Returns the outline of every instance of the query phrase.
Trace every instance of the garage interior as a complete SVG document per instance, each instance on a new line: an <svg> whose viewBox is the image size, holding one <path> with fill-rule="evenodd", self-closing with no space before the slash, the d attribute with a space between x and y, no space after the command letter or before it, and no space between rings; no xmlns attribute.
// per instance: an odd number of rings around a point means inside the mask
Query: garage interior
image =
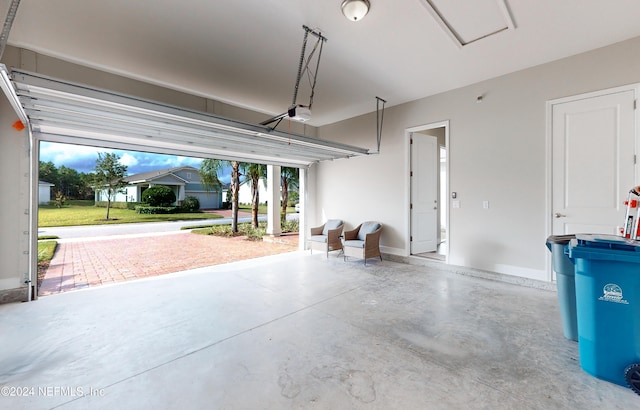
<svg viewBox="0 0 640 410"><path fill-rule="evenodd" d="M556 98L640 83L640 31L636 19L640 6L621 0L606 3L571 0L560 6L551 0L530 4L506 0L484 0L472 6L460 1L418 0L394 4L371 0L369 13L359 21L347 21L339 8L308 0L297 2L161 2L156 7L123 1L43 2L3 1L6 16L17 9L9 35L0 38L4 98L0 98L0 148L2 233L0 295L0 326L4 348L0 353L0 388L14 394L0 399L12 408L174 408L188 403L194 408L634 408L639 400L631 390L589 376L580 369L577 344L563 337L545 237L550 233L546 168L545 104ZM368 263L299 252L48 297L32 302L31 287L37 238L37 141L41 140L181 154L261 162L273 167L298 165L303 171L304 206L302 231L339 215L352 226L366 219L383 223L382 261ZM457 192L461 207L452 206L447 197L447 254L442 262L410 257L409 205L407 128L449 121L446 193ZM273 129L261 124L288 111L304 25L327 36L314 97L301 90L300 101L314 101L308 122L285 120ZM377 95L388 101L381 138L375 103ZM29 127L22 132L11 127L18 118ZM470 204L491 198L487 211ZM530 198L514 206L513 198Z"/></svg>

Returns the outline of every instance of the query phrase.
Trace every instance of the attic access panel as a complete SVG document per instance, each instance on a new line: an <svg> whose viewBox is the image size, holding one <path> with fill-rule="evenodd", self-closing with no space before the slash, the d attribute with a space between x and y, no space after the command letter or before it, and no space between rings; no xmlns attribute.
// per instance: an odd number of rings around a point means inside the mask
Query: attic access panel
<svg viewBox="0 0 640 410"><path fill-rule="evenodd" d="M367 149L274 130L264 126L250 124L196 111L115 93L19 70L12 70L12 82L16 93L11 97L12 88L3 85L3 89L17 111L24 110L32 132L50 141L135 150L150 151L161 153L295 167L306 167L313 163L368 154ZM6 78L6 67L2 66L3 73L2 78Z"/></svg>
<svg viewBox="0 0 640 410"><path fill-rule="evenodd" d="M476 0L472 1L462 0L421 0L422 3L432 15L442 29L458 46L462 47L510 29L515 29L515 24L505 0Z"/></svg>

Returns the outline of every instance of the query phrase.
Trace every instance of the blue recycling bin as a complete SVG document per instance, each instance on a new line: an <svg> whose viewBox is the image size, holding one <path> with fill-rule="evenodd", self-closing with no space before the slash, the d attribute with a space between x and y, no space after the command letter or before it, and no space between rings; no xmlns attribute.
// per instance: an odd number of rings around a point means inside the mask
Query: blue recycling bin
<svg viewBox="0 0 640 410"><path fill-rule="evenodd" d="M579 355L582 369L595 377L624 386L630 386L636 393L640 394L640 383L638 379L640 375L640 242L632 241L612 235L578 235L567 246L567 254L575 265L575 276Z"/></svg>
<svg viewBox="0 0 640 410"><path fill-rule="evenodd" d="M547 238L546 245L552 254L552 259L553 269L556 274L557 295L563 328L564 337L570 340L577 341L578 337L575 287L575 271L573 263L565 253L565 248L569 244L570 240L575 239L576 235L552 235Z"/></svg>

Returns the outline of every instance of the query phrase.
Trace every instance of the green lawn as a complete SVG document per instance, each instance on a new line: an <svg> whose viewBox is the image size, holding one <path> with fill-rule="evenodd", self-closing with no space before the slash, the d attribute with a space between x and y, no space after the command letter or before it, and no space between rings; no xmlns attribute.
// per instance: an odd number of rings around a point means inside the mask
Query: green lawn
<svg viewBox="0 0 640 410"><path fill-rule="evenodd" d="M53 240L46 240L42 241L38 241L38 263L49 262L52 258L54 254L55 248L56 250L57 241Z"/></svg>
<svg viewBox="0 0 640 410"><path fill-rule="evenodd" d="M106 213L106 208L94 207L92 201L69 201L61 208L49 205L40 205L38 212L38 227L93 225L112 224L147 222L156 222L186 220L200 220L221 218L219 215L204 213L187 213L160 215L145 215L137 214L134 210L110 208L109 221L105 221Z"/></svg>
<svg viewBox="0 0 640 410"><path fill-rule="evenodd" d="M37 285L38 289L39 289L49 266L50 262L54 255L57 245L57 241L53 240L38 240L38 250L37 273Z"/></svg>

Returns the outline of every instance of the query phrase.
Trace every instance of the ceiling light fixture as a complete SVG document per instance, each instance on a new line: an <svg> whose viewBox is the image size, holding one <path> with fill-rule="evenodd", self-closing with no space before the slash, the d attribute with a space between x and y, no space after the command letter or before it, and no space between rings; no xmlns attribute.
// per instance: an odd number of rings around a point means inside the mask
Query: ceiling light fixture
<svg viewBox="0 0 640 410"><path fill-rule="evenodd" d="M370 4L369 0L344 0L341 6L342 12L348 20L354 21L358 21L365 17L368 12L370 8Z"/></svg>

